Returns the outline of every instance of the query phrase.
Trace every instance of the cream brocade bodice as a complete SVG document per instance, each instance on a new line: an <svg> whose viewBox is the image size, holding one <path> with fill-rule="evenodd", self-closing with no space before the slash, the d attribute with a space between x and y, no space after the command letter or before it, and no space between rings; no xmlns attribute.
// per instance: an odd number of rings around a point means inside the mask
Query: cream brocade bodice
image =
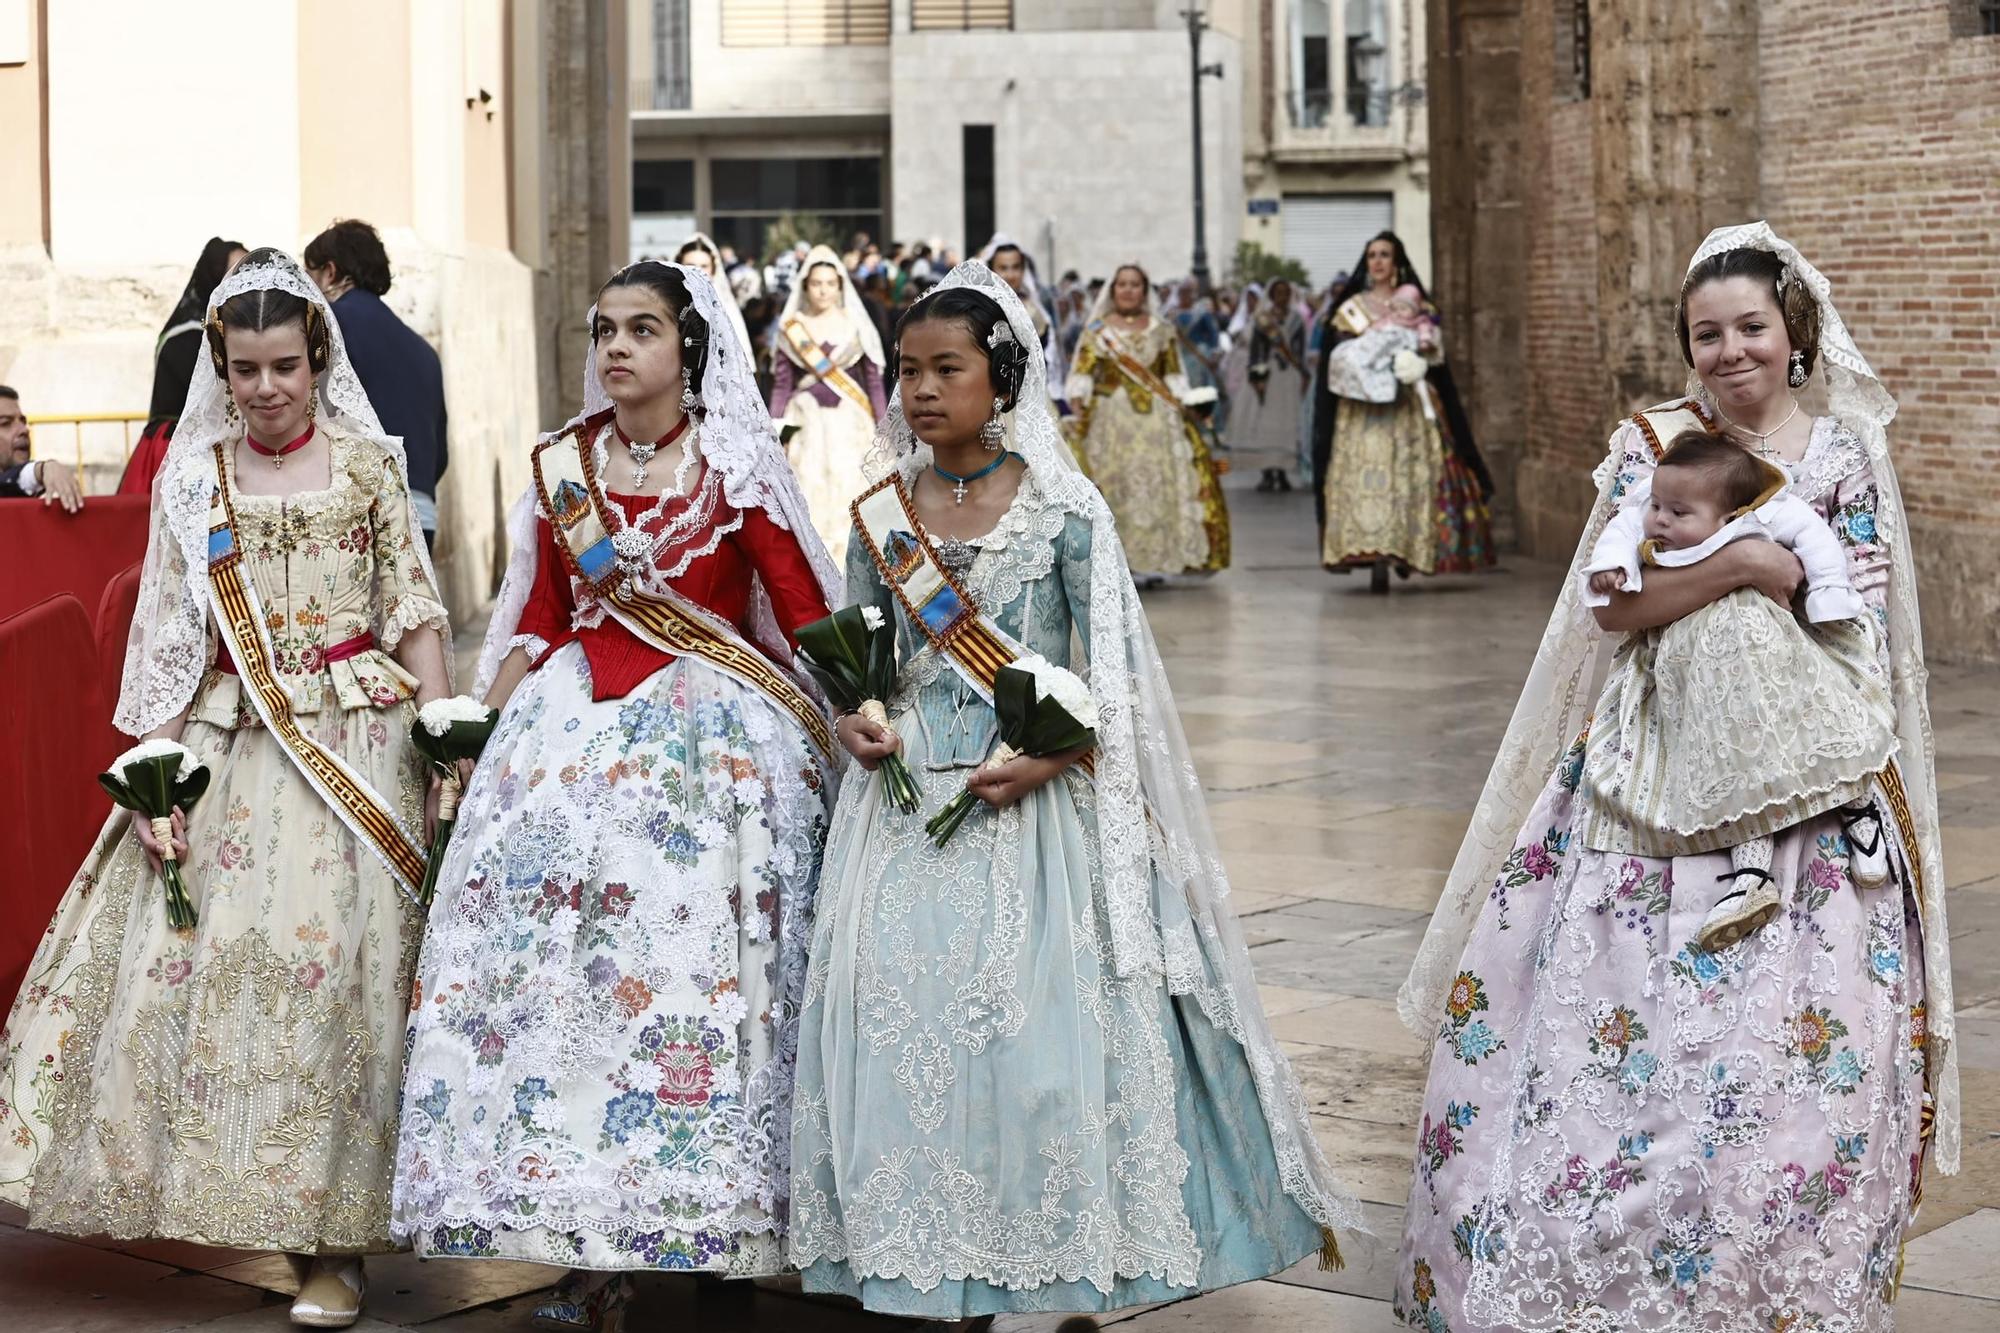
<svg viewBox="0 0 2000 1333"><path fill-rule="evenodd" d="M417 682L391 655L407 630L429 624L448 638L446 611L418 556L406 490L388 456L375 444L329 431L331 481L326 489L284 496L245 493L232 466L231 489L239 548L263 611L277 673L290 692L294 714L307 715L328 707L350 709L391 706L414 695ZM255 724L256 715L236 675L217 667L217 633L210 618L210 665L195 696L191 718L227 727ZM329 663L327 650L372 632L375 646Z"/></svg>

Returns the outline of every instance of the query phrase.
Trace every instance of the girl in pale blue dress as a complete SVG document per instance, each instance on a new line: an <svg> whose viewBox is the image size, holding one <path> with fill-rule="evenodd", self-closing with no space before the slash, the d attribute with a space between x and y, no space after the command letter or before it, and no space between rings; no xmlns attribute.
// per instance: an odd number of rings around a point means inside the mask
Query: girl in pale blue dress
<svg viewBox="0 0 2000 1333"><path fill-rule="evenodd" d="M1099 714L1096 753L1022 758L982 770L998 736L985 695L910 617L873 555L887 533L859 523L848 556L849 595L897 624L902 674L885 729L859 715L841 719L841 740L866 769L899 745L923 791L922 814L898 814L865 772L845 781L829 835L802 1019L794 1122L793 1255L809 1291L847 1293L877 1312L976 1322L1004 1310L1095 1311L1177 1298L1278 1272L1317 1250L1336 1261L1335 1229L1359 1229L1358 1211L1315 1143L1297 1083L1268 1031L1167 683L1106 506L1058 449L1030 321L1009 290L977 262L962 265L899 328L900 382L870 472L905 497L899 518L1006 638L1087 678ZM924 834L924 819L968 785L986 803L941 850Z"/></svg>

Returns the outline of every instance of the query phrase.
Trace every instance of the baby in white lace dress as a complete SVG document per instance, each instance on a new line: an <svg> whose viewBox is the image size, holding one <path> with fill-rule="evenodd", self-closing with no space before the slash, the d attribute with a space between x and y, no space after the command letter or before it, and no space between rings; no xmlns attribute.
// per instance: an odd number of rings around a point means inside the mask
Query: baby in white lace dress
<svg viewBox="0 0 2000 1333"><path fill-rule="evenodd" d="M1586 605L1606 605L1614 591L1639 591L1643 567L1691 566L1737 539L1776 540L1799 557L1805 573L1805 623L1753 589L1741 589L1666 626L1633 634L1621 651L1599 704L1585 756L1583 785L1592 802L1583 845L1655 856L1690 855L1730 848L1726 893L1708 907L1696 941L1705 949L1725 948L1774 917L1780 900L1771 874L1774 833L1809 818L1865 802L1871 783L1895 749L1893 708L1876 666L1872 622L1850 579L1846 554L1832 528L1809 504L1786 491L1788 475L1732 439L1695 430L1677 436L1652 475L1635 486L1594 547L1584 572ZM1849 811L1856 883L1881 883L1888 873L1872 805L1865 815Z"/></svg>

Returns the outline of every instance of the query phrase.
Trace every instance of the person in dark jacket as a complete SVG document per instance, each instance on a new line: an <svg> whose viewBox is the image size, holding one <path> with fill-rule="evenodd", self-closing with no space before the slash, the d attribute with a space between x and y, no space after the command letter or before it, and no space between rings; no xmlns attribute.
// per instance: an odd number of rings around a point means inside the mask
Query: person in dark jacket
<svg viewBox="0 0 2000 1333"><path fill-rule="evenodd" d="M16 390L0 384L0 498L40 497L45 505L58 505L67 512L76 513L83 505L82 493L74 470L53 459L32 460L29 425Z"/></svg>
<svg viewBox="0 0 2000 1333"><path fill-rule="evenodd" d="M155 366L147 424L134 448L118 488L118 494L149 494L155 476L163 461L172 432L184 407L197 360L204 347L203 323L210 294L248 253L243 243L212 236L204 247L189 280L162 327L156 343Z"/></svg>
<svg viewBox="0 0 2000 1333"><path fill-rule="evenodd" d="M329 301L344 338L348 355L387 434L400 437L408 458L410 494L427 543L434 544L437 526L436 487L447 467L447 416L440 359L430 345L404 322L380 299L391 287L391 267L378 232L364 221L344 218L318 235L304 250L304 264Z"/></svg>

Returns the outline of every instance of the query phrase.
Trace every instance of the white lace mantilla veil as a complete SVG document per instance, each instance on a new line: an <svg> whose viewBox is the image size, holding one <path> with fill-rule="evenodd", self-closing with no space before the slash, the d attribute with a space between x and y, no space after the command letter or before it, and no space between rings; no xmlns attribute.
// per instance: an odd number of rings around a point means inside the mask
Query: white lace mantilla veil
<svg viewBox="0 0 2000 1333"><path fill-rule="evenodd" d="M147 552L132 623L114 726L138 737L176 718L189 705L209 663L208 541L214 480L213 449L218 442L242 436L245 426L227 416L228 388L214 369L205 341L156 483ZM297 295L318 308L329 331L329 365L317 378L318 423L377 445L391 461L408 496L407 458L400 438L386 435L349 359L339 325L320 289L291 256L278 255L266 262L245 262L219 284L207 300L208 317L230 299L247 292L270 289ZM416 553L432 586L438 586L427 549L418 541ZM444 653L448 681L453 670L449 642ZM408 530L421 531L412 508Z"/></svg>
<svg viewBox="0 0 2000 1333"><path fill-rule="evenodd" d="M727 274L719 246L705 233L697 231L685 238L675 249L676 255L692 244L698 246L708 254L715 269L713 283L719 287L718 302L729 326L733 329L741 347L746 354L753 354L753 346L732 285Z"/></svg>
<svg viewBox="0 0 2000 1333"><path fill-rule="evenodd" d="M804 295L807 277L817 266L830 265L839 276L843 294L843 307L854 329L854 336L864 356L879 368L887 366L879 332L841 259L826 245L816 245L809 253L801 265L789 292L780 317L780 324L804 312ZM779 353L791 357L792 353L786 340L780 336L777 346Z"/></svg>
<svg viewBox="0 0 2000 1333"><path fill-rule="evenodd" d="M757 507L799 541L829 607L842 606L843 579L812 526L806 502L778 444L776 432L757 388L747 350L728 336L717 288L697 269L668 264L683 275L694 307L710 331L708 358L697 393L704 414L689 436L705 468L688 511L700 531L687 533L674 561L648 578L656 589L681 575L693 561L714 551L724 536L740 527L740 519L709 523L719 498L739 511ZM491 616L476 672L475 693L482 699L511 648L538 572L537 501L532 484L508 513L509 564ZM759 578L754 578L748 617L749 637L780 666L789 666L794 655ZM542 444L563 437L613 407L598 379L594 339L585 358L583 411L558 430L539 437ZM588 584L572 579L579 624L601 623L605 611ZM602 461L611 427L605 423L592 443ZM820 693L803 672L791 672L815 700ZM588 313L588 325L595 327L596 305Z"/></svg>
<svg viewBox="0 0 2000 1333"><path fill-rule="evenodd" d="M1715 229L1694 253L1688 270L1722 252L1744 248L1770 251L1786 261L1786 281L1801 281L1817 300L1821 323L1818 373L1823 374L1827 412L1858 437L1867 452L1878 493L1876 518L1879 539L1889 552L1888 633L1901 774L1919 845L1903 851L1919 868L1936 1133L1934 1146L1940 1171L1956 1174L1960 1151L1959 1087L1932 732L1908 520L1885 434L1897 404L1860 352L1832 300L1830 282L1763 221ZM1609 455L1593 474L1598 495L1482 794L1398 1003L1400 1017L1419 1036L1433 1032L1480 909L1530 809L1592 710L1616 640L1602 631L1580 600L1580 571L1611 512L1621 457L1615 438ZM1688 393L1714 406L1696 377L1690 376Z"/></svg>
<svg viewBox="0 0 2000 1333"><path fill-rule="evenodd" d="M1019 250L1023 257L1023 279L1028 299L1038 305L1049 322L1048 334L1042 345L1052 388L1060 390L1063 386L1059 381L1065 370L1061 357L1058 334L1060 314L1045 297L1027 250L1004 232L996 231L976 257L990 267L993 256L1000 248L1011 247Z"/></svg>
<svg viewBox="0 0 2000 1333"><path fill-rule="evenodd" d="M1174 994L1195 996L1213 1024L1243 1045L1271 1134L1284 1188L1323 1228L1367 1232L1359 1206L1331 1169L1314 1136L1301 1088L1268 1027L1200 785L1159 656L1107 504L1062 446L1040 358L1030 357L1016 408L1008 414L1005 447L1025 458L1033 485L1045 500L1091 525L1088 682L1098 709L1097 818L1114 965L1119 975L1161 977ZM871 485L896 471L908 482L931 464L932 454L906 423L898 388L866 464ZM999 303L1017 340L1034 347L1033 325L1016 293L981 262L963 262L922 299L959 286L980 291ZM1155 894L1184 900L1194 926L1163 934Z"/></svg>
<svg viewBox="0 0 2000 1333"><path fill-rule="evenodd" d="M1226 336L1233 340L1247 333L1255 314L1250 304L1250 298L1255 297L1260 306L1266 295L1263 283L1251 282L1238 294L1237 303L1226 330Z"/></svg>

